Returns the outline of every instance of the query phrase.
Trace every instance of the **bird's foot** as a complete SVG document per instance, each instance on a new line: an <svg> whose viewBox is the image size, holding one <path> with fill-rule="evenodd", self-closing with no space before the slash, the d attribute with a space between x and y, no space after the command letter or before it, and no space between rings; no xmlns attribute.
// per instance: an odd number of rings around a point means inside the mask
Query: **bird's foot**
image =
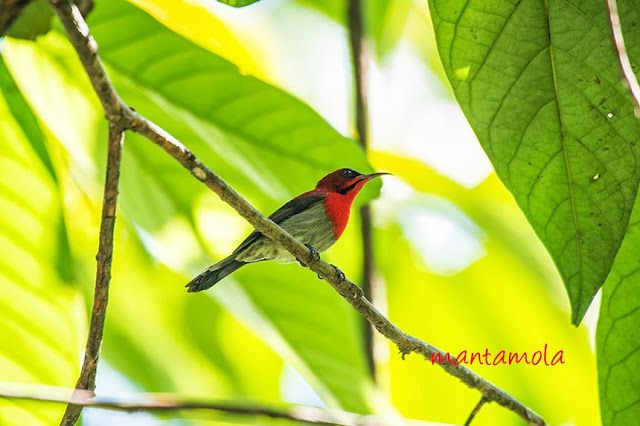
<svg viewBox="0 0 640 426"><path fill-rule="evenodd" d="M346 279L345 275L338 267L334 265L329 265L334 268L336 275L336 276L338 280L338 284L339 284L345 281ZM320 275L318 275L318 279L324 279L324 277Z"/></svg>
<svg viewBox="0 0 640 426"><path fill-rule="evenodd" d="M344 273L336 266L334 265L329 265L334 269L338 283L338 285L346 281L346 277ZM318 275L319 280L320 279L324 279L324 277L320 275ZM360 288L358 287L357 287L358 289Z"/></svg>
<svg viewBox="0 0 640 426"><path fill-rule="evenodd" d="M310 250L310 254L309 259L310 262L317 261L320 259L320 255L319 254L315 249L314 247L313 247L309 244L305 244L306 247Z"/></svg>
<svg viewBox="0 0 640 426"><path fill-rule="evenodd" d="M336 274L337 280L338 278L338 283L344 282L346 278L344 273L336 266L335 265L331 265L334 269Z"/></svg>
<svg viewBox="0 0 640 426"><path fill-rule="evenodd" d="M299 264L304 267L309 267L310 262L316 261L320 259L320 256L318 252L309 244L304 244L310 251L309 258L305 260L297 259Z"/></svg>
<svg viewBox="0 0 640 426"><path fill-rule="evenodd" d="M337 280L337 284L338 290L344 297L350 297L355 300L364 297L364 294L361 288L347 280L345 275L336 265L330 265L334 268ZM345 289L349 293L353 293L346 296L344 293Z"/></svg>

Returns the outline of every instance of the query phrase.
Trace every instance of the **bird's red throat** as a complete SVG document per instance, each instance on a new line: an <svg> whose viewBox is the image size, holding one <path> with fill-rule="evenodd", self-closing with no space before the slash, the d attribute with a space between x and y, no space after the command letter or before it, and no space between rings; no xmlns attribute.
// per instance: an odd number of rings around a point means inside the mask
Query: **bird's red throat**
<svg viewBox="0 0 640 426"><path fill-rule="evenodd" d="M363 180L352 190L345 194L343 194L336 192L329 192L324 205L326 215L334 223L334 234L337 240L341 236L345 229L349 220L351 207L355 197L367 181Z"/></svg>

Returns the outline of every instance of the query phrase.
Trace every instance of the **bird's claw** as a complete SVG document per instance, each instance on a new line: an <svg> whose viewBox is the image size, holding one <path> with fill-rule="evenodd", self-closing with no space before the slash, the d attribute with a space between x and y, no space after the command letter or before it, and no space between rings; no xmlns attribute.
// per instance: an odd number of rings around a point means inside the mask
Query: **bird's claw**
<svg viewBox="0 0 640 426"><path fill-rule="evenodd" d="M310 262L317 261L320 259L320 255L319 254L315 249L314 247L309 244L305 244L305 245L310 251L309 260Z"/></svg>
<svg viewBox="0 0 640 426"><path fill-rule="evenodd" d="M330 265L334 268L338 281L338 283L344 282L346 278L344 273L336 266L334 265Z"/></svg>
<svg viewBox="0 0 640 426"><path fill-rule="evenodd" d="M353 291L353 293L350 297L355 300L364 297L364 294L361 288L347 280L344 273L335 265L330 265L334 268L337 279L337 285L340 286L344 283L344 285Z"/></svg>
<svg viewBox="0 0 640 426"><path fill-rule="evenodd" d="M304 244L309 250L310 251L309 258L305 260L297 259L299 264L304 267L309 267L310 262L316 261L320 259L320 255L318 253L310 244Z"/></svg>

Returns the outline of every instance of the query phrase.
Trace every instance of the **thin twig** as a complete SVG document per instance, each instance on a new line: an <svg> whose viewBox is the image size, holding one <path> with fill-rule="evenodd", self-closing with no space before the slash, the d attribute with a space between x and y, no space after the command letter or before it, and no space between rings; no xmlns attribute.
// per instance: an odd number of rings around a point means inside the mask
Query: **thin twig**
<svg viewBox="0 0 640 426"><path fill-rule="evenodd" d="M24 8L33 0L0 0L0 37L4 36L7 31L24 10Z"/></svg>
<svg viewBox="0 0 640 426"><path fill-rule="evenodd" d="M464 426L470 426L471 423L477 414L483 406L487 401L487 399L483 396L478 403L474 408L472 411L464 424Z"/></svg>
<svg viewBox="0 0 640 426"><path fill-rule="evenodd" d="M445 360L446 354L440 350L410 335L406 334L387 319L363 296L362 290L334 266L319 258L314 258L307 247L295 239L288 233L258 211L222 179L207 167L185 146L161 128L135 112L120 100L111 87L109 91L95 91L103 104L118 103L107 107L112 111L120 111L121 115L120 120L127 128L140 134L159 146L232 207L257 230L269 238L283 246L301 262L326 281L384 336L398 346L401 354L418 353L431 360L432 355L438 354ZM467 368L454 362L438 363L446 372L459 379L468 386L481 392L488 401L493 401L515 412L532 425L545 425L542 418L509 394L477 375ZM108 80L97 56L84 59L82 55L96 55L88 46L94 42L87 32L83 34L80 28L86 28L84 21L76 22L77 16L72 13L73 6L62 0L49 0L60 17L69 33L69 38L76 49L95 87ZM86 44L81 48L78 44Z"/></svg>
<svg viewBox="0 0 640 426"><path fill-rule="evenodd" d="M259 416L283 419L311 424L351 426L378 426L397 424L425 425L428 423L417 420L406 420L396 417L369 415L362 415L346 411L299 405L288 405L275 408L259 404L239 403L234 401L214 400L199 400L187 399L171 394L157 394L149 393L115 397L96 396L92 391L50 386L20 383L0 382L0 398L17 399L69 404L73 406L88 407L127 412L161 412L191 410L204 410L244 416Z"/></svg>
<svg viewBox="0 0 640 426"><path fill-rule="evenodd" d="M366 152L369 144L368 135L368 125L366 57L364 47L362 0L350 0L348 4L348 14L350 47L353 72L356 128L360 144ZM375 263L373 246L372 223L371 209L369 203L361 207L359 211L361 220L361 230L363 250L362 289L365 297L373 303L377 302L375 298L378 293L374 287L374 279ZM368 322L363 322L363 330L366 356L371 376L375 382L376 377L375 358L375 343L373 329Z"/></svg>
<svg viewBox="0 0 640 426"><path fill-rule="evenodd" d="M640 118L640 86L631 66L625 45L616 0L607 0L610 16L611 25L621 67L623 72L623 76L628 86L635 104L635 115Z"/></svg>
<svg viewBox="0 0 640 426"><path fill-rule="evenodd" d="M50 0L51 7L58 13L70 39L80 58L86 71L98 70L90 80L101 102L109 123L109 138L106 176L97 260L96 282L92 312L84 359L79 378L76 384L76 389L95 389L95 380L106 315L113 248L113 239L123 137L128 123L126 117L122 112L123 104L108 78L97 55L97 45L90 34L89 29L78 7L70 4L67 0ZM61 421L61 426L74 426L82 410L82 405L69 405Z"/></svg>
<svg viewBox="0 0 640 426"><path fill-rule="evenodd" d="M76 385L76 389L87 389L92 392L95 388L95 381L105 321L109 287L111 276L111 267L113 252L113 241L122 149L124 135L123 130L119 125L112 122L109 126L109 135L106 178L104 193L98 252L96 257L97 263L96 279L92 311L84 359L79 378ZM61 421L61 425L72 425L76 423L82 409L82 405L68 405L64 415Z"/></svg>

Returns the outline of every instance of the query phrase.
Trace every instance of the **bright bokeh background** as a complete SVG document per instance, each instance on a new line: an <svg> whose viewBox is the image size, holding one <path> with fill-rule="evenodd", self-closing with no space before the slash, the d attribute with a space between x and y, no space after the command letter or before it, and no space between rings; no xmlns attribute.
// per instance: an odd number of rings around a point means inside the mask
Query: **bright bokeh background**
<svg viewBox="0 0 640 426"><path fill-rule="evenodd" d="M596 308L592 306L583 326L570 326L570 309L562 283L547 253L497 177L447 86L437 58L426 1L395 0L378 36L369 40L368 86L371 136L370 165L390 173L373 205L377 279L384 290L375 304L400 328L448 352L538 351L548 345L550 354L563 350L565 365L471 366L474 371L524 402L552 424L599 425L592 325ZM192 220L177 213L163 184L175 171L149 165L150 151L136 147L136 155L125 153L123 174L141 185L122 185L123 214L118 215L112 289L97 388L98 394L119 395L142 391L173 392L189 397L235 399L271 403L292 402L462 425L480 396L417 355L400 358L395 347L382 339L376 339L377 387L367 378L357 315L325 284L297 265L254 265L203 294L186 295L182 285L203 266L226 255L251 230L248 224L210 193L184 187L194 212ZM104 162L91 160L104 145L104 126L99 106L62 36L55 31L33 43L8 39L1 49L10 72L41 125L57 176L75 265L72 290L54 291L52 297L70 308L65 320L78 341L59 377L48 379L45 365L35 372L21 374L18 361L5 363L7 342L0 343L0 379L72 386L86 326L80 299L90 304ZM172 30L238 66L241 71L286 90L308 104L345 137L353 136L352 80L346 30L342 23L316 10L314 1L264 0L244 9L234 9L210 0L130 0ZM180 416L116 413L87 408L83 418L84 425L274 423L266 420L222 417L201 413ZM256 206L267 214L292 195L284 191L269 193L270 185L251 182L261 175L248 164L238 164L232 179ZM324 256L357 282L361 260L358 216L354 215L342 240ZM490 403L477 416L475 425L519 425L524 423L510 411ZM141 204L137 192L151 189L165 218L155 223L155 210ZM132 82L116 78L126 100ZM44 425L50 409L35 406ZM326 2L326 10L340 10L341 1ZM125 145L142 147L146 142L130 137ZM52 182L42 193L55 196ZM4 241L3 253L12 246ZM5 210L5 224L12 221Z"/></svg>

